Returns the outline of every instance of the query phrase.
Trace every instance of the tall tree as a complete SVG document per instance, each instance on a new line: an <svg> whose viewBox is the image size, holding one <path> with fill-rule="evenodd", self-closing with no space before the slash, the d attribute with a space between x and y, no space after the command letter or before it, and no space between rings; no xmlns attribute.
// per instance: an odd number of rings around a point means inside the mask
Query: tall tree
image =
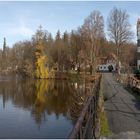
<svg viewBox="0 0 140 140"><path fill-rule="evenodd" d="M68 44L69 36L66 30L63 35L63 38L62 38L65 44Z"/></svg>
<svg viewBox="0 0 140 140"><path fill-rule="evenodd" d="M71 55L70 59L72 63L72 65L73 67L77 65L78 65L78 71L79 69L78 73L80 70L80 60L78 56L79 56L79 53L81 49L81 37L79 29L78 31L76 31L72 30L70 40L71 49L70 52L71 50Z"/></svg>
<svg viewBox="0 0 140 140"><path fill-rule="evenodd" d="M3 56L6 57L6 38L4 37L3 50Z"/></svg>
<svg viewBox="0 0 140 140"><path fill-rule="evenodd" d="M46 32L43 31L41 26L40 26L35 35L34 37L33 35L33 41L35 42L34 46L35 44L34 58L35 56L34 62L35 66L34 64L35 70L35 77L38 78L48 78L49 74L48 76L48 68L46 66L47 61L47 57L45 53L44 39L46 36Z"/></svg>
<svg viewBox="0 0 140 140"><path fill-rule="evenodd" d="M121 52L119 52L119 50L121 51L121 45L122 47L124 43L130 42L131 38L132 40L133 34L130 27L131 27L129 21L129 16L127 12L126 11L126 10L119 9L115 7L111 10L109 17L108 18L108 29L110 40L114 42L115 43L117 48L117 53L116 51L118 58Z"/></svg>
<svg viewBox="0 0 140 140"><path fill-rule="evenodd" d="M63 45L63 58L64 58L63 60L64 62L63 61L64 69L68 71L70 67L70 37L67 31L65 31L62 37Z"/></svg>
<svg viewBox="0 0 140 140"><path fill-rule="evenodd" d="M6 38L4 37L3 47L3 51L2 56L3 61L2 64L3 62L2 66L4 70L7 66L7 49L6 42Z"/></svg>
<svg viewBox="0 0 140 140"><path fill-rule="evenodd" d="M100 39L104 37L104 21L103 17L99 11L94 11L86 18L82 27L82 31L86 42L88 51L90 58L91 73L93 74L95 72L96 68L96 59L98 55L100 43Z"/></svg>
<svg viewBox="0 0 140 140"><path fill-rule="evenodd" d="M58 71L62 71L66 69L65 64L65 63L67 59L67 50L66 43L67 45L66 40L67 40L66 37L67 36L65 33L65 40L63 35L62 39L61 36L59 29L58 32L56 34L54 46L55 46L55 53L57 50L57 57Z"/></svg>

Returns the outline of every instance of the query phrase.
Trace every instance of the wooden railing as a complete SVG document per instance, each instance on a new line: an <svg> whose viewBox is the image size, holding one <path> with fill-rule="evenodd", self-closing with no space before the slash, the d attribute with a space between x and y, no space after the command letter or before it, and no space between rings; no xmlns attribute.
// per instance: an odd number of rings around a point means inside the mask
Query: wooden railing
<svg viewBox="0 0 140 140"><path fill-rule="evenodd" d="M129 76L128 79L128 86L133 89L139 91L140 91L140 79L139 81L136 77L132 76Z"/></svg>
<svg viewBox="0 0 140 140"><path fill-rule="evenodd" d="M97 109L99 94L100 83L101 79L101 75L99 76L97 77L99 78L95 78L94 81L94 86L92 90L92 94L88 99L78 119L73 129L68 138L73 139L89 139L96 138L94 131L95 133L95 123L97 116Z"/></svg>

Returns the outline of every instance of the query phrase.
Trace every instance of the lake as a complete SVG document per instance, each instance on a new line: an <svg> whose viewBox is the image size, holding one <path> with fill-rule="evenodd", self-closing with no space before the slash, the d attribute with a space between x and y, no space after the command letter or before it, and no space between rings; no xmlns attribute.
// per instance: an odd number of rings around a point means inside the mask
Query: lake
<svg viewBox="0 0 140 140"><path fill-rule="evenodd" d="M64 80L65 81L51 80L19 80L13 79L15 80L1 80L0 83L0 138L67 138L73 127L82 108L87 95L86 94L86 90L84 82L72 82Z"/></svg>

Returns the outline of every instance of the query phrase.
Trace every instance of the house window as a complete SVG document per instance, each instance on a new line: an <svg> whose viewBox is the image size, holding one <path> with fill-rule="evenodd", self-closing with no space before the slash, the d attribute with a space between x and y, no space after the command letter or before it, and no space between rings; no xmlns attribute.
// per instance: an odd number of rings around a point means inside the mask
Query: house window
<svg viewBox="0 0 140 140"><path fill-rule="evenodd" d="M104 66L104 69L106 69L106 66Z"/></svg>
<svg viewBox="0 0 140 140"><path fill-rule="evenodd" d="M100 69L102 69L102 66L100 66Z"/></svg>

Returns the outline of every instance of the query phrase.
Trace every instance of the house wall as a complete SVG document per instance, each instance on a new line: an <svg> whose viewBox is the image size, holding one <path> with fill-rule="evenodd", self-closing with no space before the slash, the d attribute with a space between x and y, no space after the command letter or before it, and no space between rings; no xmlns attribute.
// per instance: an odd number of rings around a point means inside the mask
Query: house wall
<svg viewBox="0 0 140 140"><path fill-rule="evenodd" d="M108 63L106 64L98 65L98 68L96 68L100 71L109 71L108 66L111 65L113 66L113 71L117 70L116 69L116 63Z"/></svg>

